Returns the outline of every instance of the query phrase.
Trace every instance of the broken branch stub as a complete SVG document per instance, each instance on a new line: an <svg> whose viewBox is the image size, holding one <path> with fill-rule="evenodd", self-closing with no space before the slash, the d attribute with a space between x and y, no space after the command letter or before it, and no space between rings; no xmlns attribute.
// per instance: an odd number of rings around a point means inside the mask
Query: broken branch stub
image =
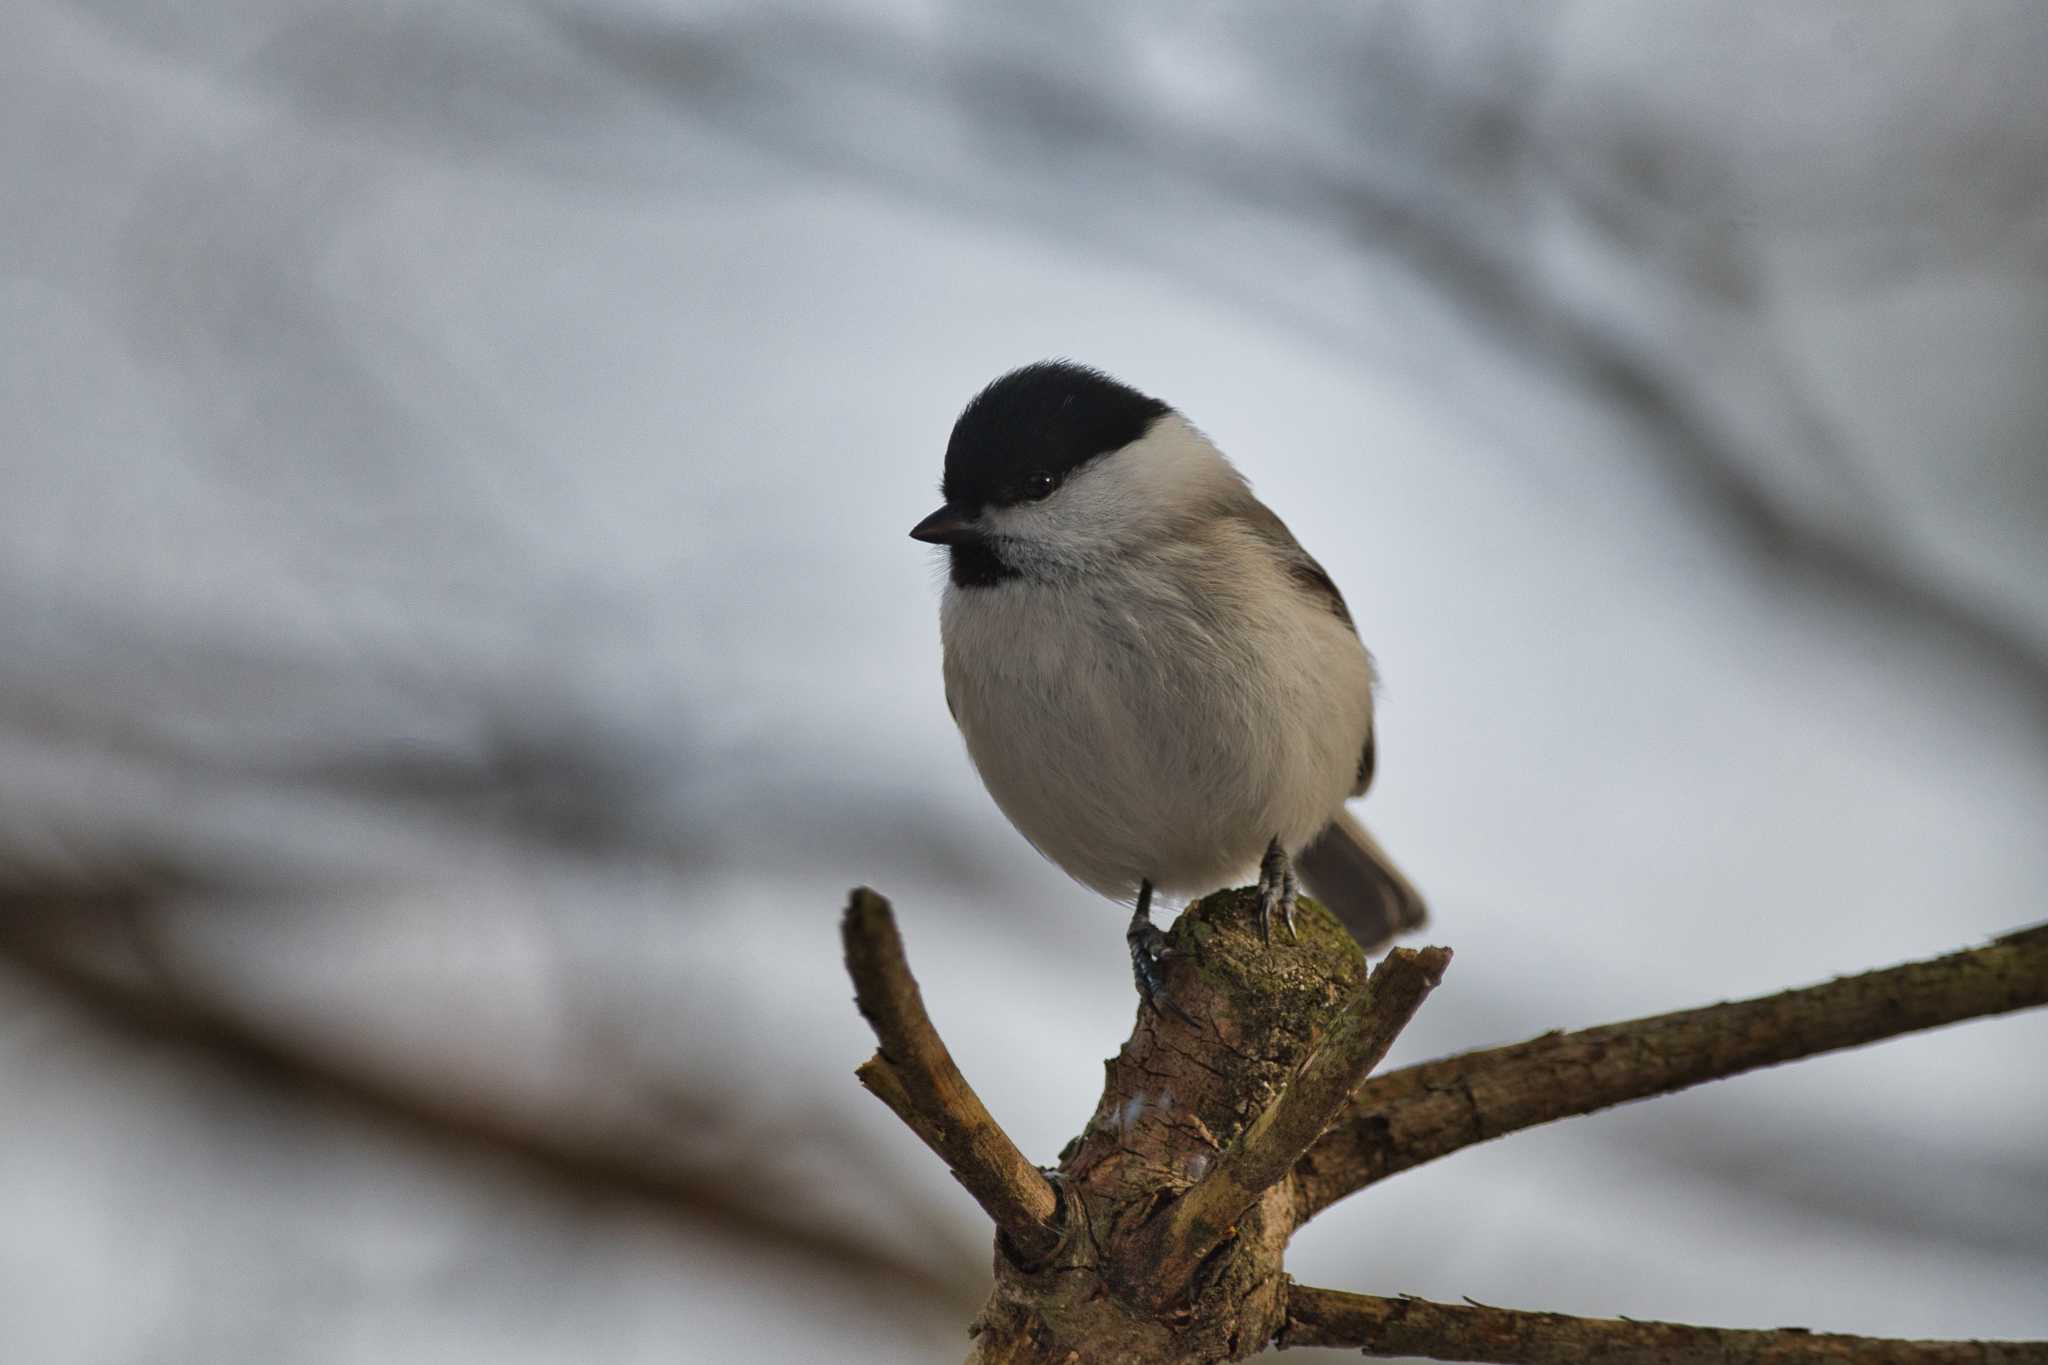
<svg viewBox="0 0 2048 1365"><path fill-rule="evenodd" d="M980 1365L1134 1365L1242 1360L1272 1343L1532 1365L1583 1359L1671 1364L1834 1359L1901 1365L2048 1365L2048 1342L1897 1342L1783 1329L1757 1332L1449 1305L1290 1286L1281 1262L1291 1232L1334 1199L1392 1172L1503 1132L1800 1056L2048 1000L2048 925L2010 934L1982 948L1760 1000L1690 1011L1446 1059L1359 1084L1444 973L1447 949L1396 950L1366 982L1364 955L1325 909L1304 900L1298 941L1264 944L1256 931L1256 892L1221 892L1188 908L1168 934L1163 1014L1142 1006L1086 1129L1064 1149L1051 1178L1027 1162L973 1095L925 1015L885 901L857 891L844 922L849 970L883 1047L858 1074L951 1168L999 1226L994 1291L972 1329Z"/></svg>
<svg viewBox="0 0 2048 1365"><path fill-rule="evenodd" d="M1028 1265L1052 1254L1060 1242L1058 1196L1043 1174L1027 1160L991 1115L963 1076L926 1013L916 981L911 975L888 901L864 887L852 892L841 927L848 970L856 989L856 1003L876 1033L880 1050L855 1074L937 1154L995 1222L1011 1254Z"/></svg>
<svg viewBox="0 0 2048 1365"><path fill-rule="evenodd" d="M1419 950L1395 949L1374 969L1364 989L1338 1010L1329 1035L1310 1051L1297 1072L1211 1167L1161 1215L1156 1234L1135 1246L1137 1273L1126 1279L1144 1279L1157 1302L1167 1302L1182 1294L1200 1264L1226 1239L1242 1214L1288 1175L1299 1158L1343 1110L1361 1081L1383 1057L1450 964L1450 950L1432 947Z"/></svg>
<svg viewBox="0 0 2048 1365"><path fill-rule="evenodd" d="M1283 1251L1297 1221L1290 1167L1428 989L1367 995L1365 957L1337 922L1312 901L1299 907L1299 939L1265 944L1256 931L1255 893L1224 892L1188 908L1169 933L1165 991L1176 1006L1162 1015L1142 1006L1132 1035L1108 1066L1103 1093L1085 1131L1065 1148L1051 1182L1025 1161L971 1093L926 1018L886 901L862 890L849 905L843 933L859 1000L883 1047L860 1071L862 1081L941 1157L999 1225L995 1290L974 1326L974 1361L1018 1365L1237 1360L1262 1350L1283 1321ZM1225 1226L1200 1225L1170 1259L1159 1252L1178 1200L1217 1169L1225 1172L1200 1198L1224 1212ZM1433 980L1443 967L1441 955L1404 955L1387 980Z"/></svg>

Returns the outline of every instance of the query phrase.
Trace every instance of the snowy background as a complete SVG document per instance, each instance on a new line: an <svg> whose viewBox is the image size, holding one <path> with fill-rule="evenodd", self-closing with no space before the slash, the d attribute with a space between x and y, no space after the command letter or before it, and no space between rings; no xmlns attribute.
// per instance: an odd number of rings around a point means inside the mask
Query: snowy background
<svg viewBox="0 0 2048 1365"><path fill-rule="evenodd" d="M684 5L673 0L11 1L0 42L0 1358L12 1363L900 1361L958 1360L989 1258L981 1214L849 1074L870 1048L837 959L844 889L869 882L894 897L934 1016L995 1113L1043 1161L1083 1122L1133 1010L1118 912L1039 863L978 789L939 695L934 555L903 534L929 508L951 417L994 374L1052 354L1086 360L1179 405L1229 451L1342 584L1385 677L1379 783L1363 810L1428 895L1457 968L1400 1044L1397 1062L1930 956L2048 916L2048 12L2033 4L966 4ZM2048 1336L2048 1014L1973 1023L1523 1135L1407 1174L1317 1221L1291 1257L1306 1282L1565 1311L1907 1335Z"/></svg>

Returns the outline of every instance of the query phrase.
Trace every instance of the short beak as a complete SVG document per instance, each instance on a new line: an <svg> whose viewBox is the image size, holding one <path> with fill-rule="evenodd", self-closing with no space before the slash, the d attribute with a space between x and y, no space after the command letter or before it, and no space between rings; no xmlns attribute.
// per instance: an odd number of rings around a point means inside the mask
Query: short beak
<svg viewBox="0 0 2048 1365"><path fill-rule="evenodd" d="M983 539L974 519L949 502L925 518L910 531L911 537L928 543L952 545L975 543Z"/></svg>

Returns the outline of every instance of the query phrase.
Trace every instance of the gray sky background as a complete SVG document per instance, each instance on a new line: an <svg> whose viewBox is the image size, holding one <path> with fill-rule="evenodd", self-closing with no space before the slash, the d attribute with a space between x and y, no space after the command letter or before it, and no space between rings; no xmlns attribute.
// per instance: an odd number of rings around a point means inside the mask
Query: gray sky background
<svg viewBox="0 0 2048 1365"><path fill-rule="evenodd" d="M955 1360L989 1254L980 1214L849 1074L869 1048L838 961L837 910L855 882L893 896L931 1009L969 1076L1027 1152L1048 1162L1084 1119L1133 1010L1119 914L1038 861L979 790L939 695L935 562L903 533L930 506L949 422L974 389L1016 363L1066 354L1168 398L1219 441L1342 584L1384 674L1380 781L1362 809L1428 894L1458 964L1393 1061L1768 990L1947 950L2048 916L2048 13L2016 4L1091 6L670 4L655 0L348 5L18 0L0 20L0 423L0 1094L0 1359L29 1362ZM1304 1232L1291 1266L1307 1282L1564 1311L1906 1335L2048 1336L2048 1016L1971 1024L1516 1137L1391 1181ZM642 1186L534 1168L530 1143L641 1172Z"/></svg>

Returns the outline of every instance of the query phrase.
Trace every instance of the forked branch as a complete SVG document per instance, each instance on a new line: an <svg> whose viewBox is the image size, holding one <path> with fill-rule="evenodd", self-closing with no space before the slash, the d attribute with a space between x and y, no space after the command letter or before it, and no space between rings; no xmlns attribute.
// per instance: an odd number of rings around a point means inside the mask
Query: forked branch
<svg viewBox="0 0 2048 1365"><path fill-rule="evenodd" d="M1165 962L1175 1009L1141 1008L1131 1037L1107 1066L1102 1099L1050 1179L1022 1156L973 1095L926 1016L886 902L857 890L844 921L848 966L882 1047L860 1076L948 1165L1000 1227L995 1288L972 1330L976 1365L1090 1365L1241 1360L1271 1344L1347 1346L1369 1354L1525 1365L1586 1361L1646 1365L1796 1365L1824 1360L1879 1365L2048 1365L2048 1342L1932 1342L1573 1317L1294 1286L1283 1271L1288 1238L1315 1211L1387 1175L1503 1133L1758 1067L1948 1023L2048 1003L2048 924L2015 933L1973 950L1750 1001L1719 1005L1476 1052L1362 1081L1446 971L1447 949L1397 950L1368 977L1358 947L1323 907L1303 902L1298 939L1268 945L1256 931L1254 892L1222 892L1189 906L1171 930Z"/></svg>
<svg viewBox="0 0 2048 1365"><path fill-rule="evenodd" d="M1199 1264L1229 1235L1238 1218L1288 1171L1346 1105L1358 1085L1382 1059L1432 989L1440 982L1452 956L1447 948L1429 947L1418 950L1394 949L1372 973L1366 986L1341 1012L1330 1035L1230 1149L1168 1209L1156 1240L1140 1247L1154 1289L1171 1297L1187 1284Z"/></svg>
<svg viewBox="0 0 2048 1365"><path fill-rule="evenodd" d="M1506 1365L1810 1365L2048 1365L2048 1341L1911 1341L1811 1332L1797 1327L1762 1330L1723 1329L1664 1322L1579 1317L1496 1308L1472 1303L1453 1305L1406 1297L1392 1298L1289 1285L1285 1325L1276 1339L1279 1345L1353 1348L1375 1357L1413 1357Z"/></svg>
<svg viewBox="0 0 2048 1365"><path fill-rule="evenodd" d="M1041 1171L1029 1162L987 1110L959 1070L926 1013L887 901L864 887L852 891L842 924L842 940L858 1007L877 1035L879 1051L856 1071L859 1079L937 1154L997 1225L1008 1251L1022 1264L1034 1264L1053 1252L1060 1240L1057 1193Z"/></svg>
<svg viewBox="0 0 2048 1365"><path fill-rule="evenodd" d="M2048 1003L2048 923L1949 955L1763 997L1538 1038L1406 1068L1366 1081L1342 1118L1296 1167L1303 1221L1336 1201L1389 1175L1513 1131L1759 1068L1950 1023Z"/></svg>

